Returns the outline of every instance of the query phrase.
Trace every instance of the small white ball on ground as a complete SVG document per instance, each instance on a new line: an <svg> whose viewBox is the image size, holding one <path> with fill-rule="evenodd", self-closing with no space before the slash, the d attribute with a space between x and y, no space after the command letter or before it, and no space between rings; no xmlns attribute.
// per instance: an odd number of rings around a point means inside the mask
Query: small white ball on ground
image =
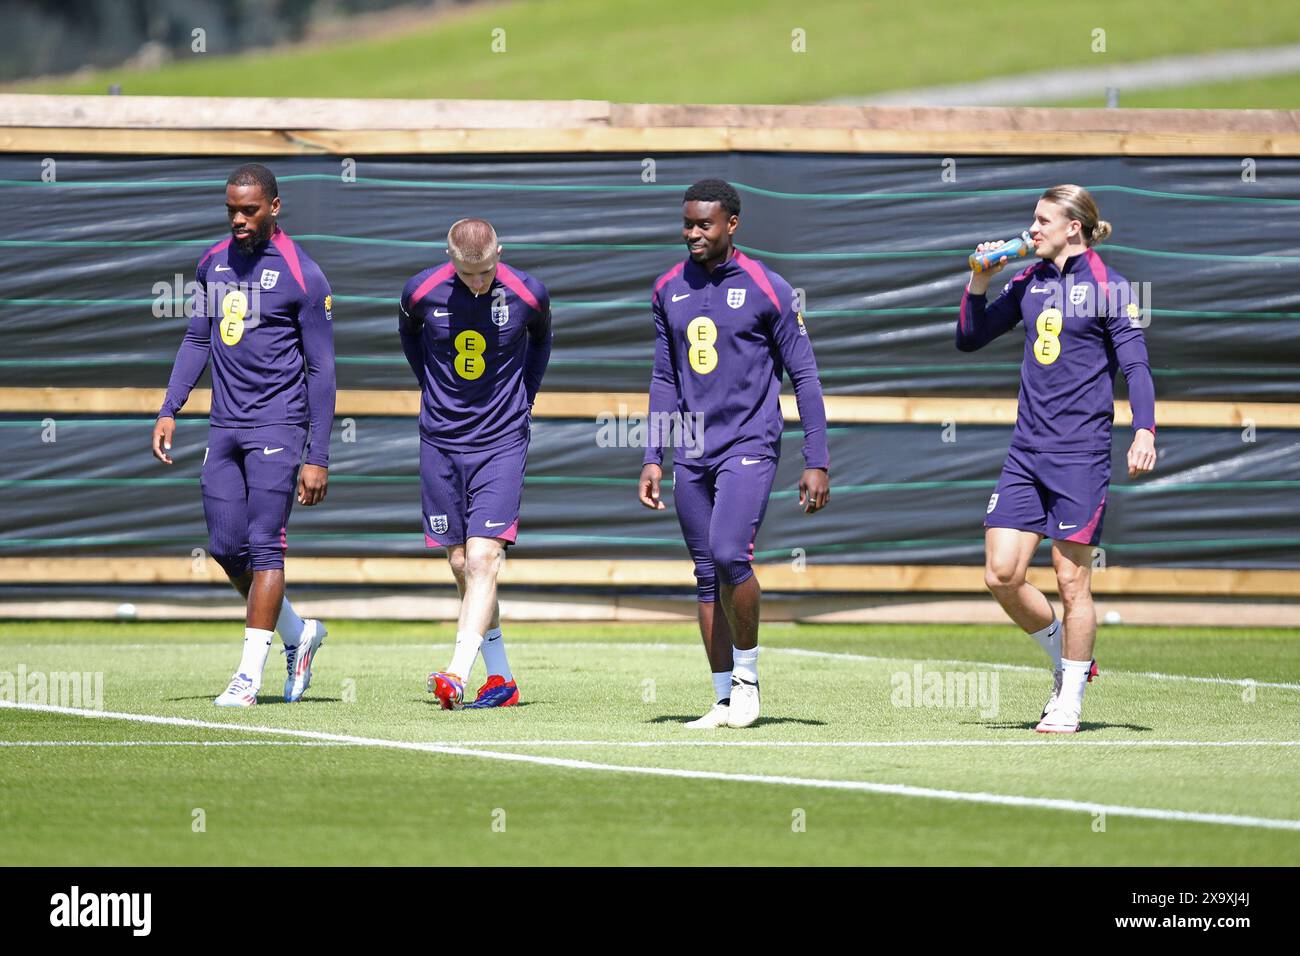
<svg viewBox="0 0 1300 956"><path fill-rule="evenodd" d="M1122 623L1122 618L1119 612L1114 610L1110 610L1105 613L1103 620L1106 625L1118 625Z"/></svg>
<svg viewBox="0 0 1300 956"><path fill-rule="evenodd" d="M137 616L137 610L135 605L131 603L121 603L116 610L116 617L121 620L134 620Z"/></svg>

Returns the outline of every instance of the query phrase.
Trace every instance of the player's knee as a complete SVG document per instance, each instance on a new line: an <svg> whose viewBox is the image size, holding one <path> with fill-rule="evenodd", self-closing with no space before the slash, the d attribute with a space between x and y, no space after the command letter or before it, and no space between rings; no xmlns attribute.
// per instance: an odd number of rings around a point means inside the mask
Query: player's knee
<svg viewBox="0 0 1300 956"><path fill-rule="evenodd" d="M250 563L253 571L280 570L284 569L284 549L277 544L275 545L250 546Z"/></svg>
<svg viewBox="0 0 1300 956"><path fill-rule="evenodd" d="M219 536L211 536L209 540L209 554L226 573L229 577L236 578L246 573L251 568L249 548L243 542Z"/></svg>
<svg viewBox="0 0 1300 956"><path fill-rule="evenodd" d="M1058 592L1063 603L1068 607L1083 601L1091 600L1090 585L1091 576L1089 570L1070 565L1065 565L1057 569L1057 576Z"/></svg>
<svg viewBox="0 0 1300 956"><path fill-rule="evenodd" d="M502 552L498 550L482 549L466 549L467 552L464 557L464 574L469 578L477 579L495 577L499 570L501 564Z"/></svg>
<svg viewBox="0 0 1300 956"><path fill-rule="evenodd" d="M1026 580L1023 572L1015 563L992 560L985 565L985 580L986 586L990 591L1009 590L1017 590Z"/></svg>
<svg viewBox="0 0 1300 956"><path fill-rule="evenodd" d="M697 573L697 599L699 603L713 603L717 601L718 594L716 577L710 574L708 577L702 576Z"/></svg>
<svg viewBox="0 0 1300 956"><path fill-rule="evenodd" d="M466 573L466 556L463 548L448 549L448 560L452 573L458 581L463 581Z"/></svg>
<svg viewBox="0 0 1300 956"><path fill-rule="evenodd" d="M734 586L740 584L752 576L753 572L748 549L740 550L735 549L719 548L713 552L713 563L717 571L717 576L730 585Z"/></svg>

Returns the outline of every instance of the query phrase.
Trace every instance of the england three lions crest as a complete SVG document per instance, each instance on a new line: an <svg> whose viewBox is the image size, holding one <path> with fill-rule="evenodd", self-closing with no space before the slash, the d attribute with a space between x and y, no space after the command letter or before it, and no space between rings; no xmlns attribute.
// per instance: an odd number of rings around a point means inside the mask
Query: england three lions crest
<svg viewBox="0 0 1300 956"><path fill-rule="evenodd" d="M442 515L433 515L429 516L429 522L432 533L437 534L445 534L448 530L448 516L444 514Z"/></svg>
<svg viewBox="0 0 1300 956"><path fill-rule="evenodd" d="M508 323L510 316L509 307L508 303L501 303L492 305L491 312L491 318L494 324L498 327L503 327Z"/></svg>
<svg viewBox="0 0 1300 956"><path fill-rule="evenodd" d="M275 287L280 273L276 270L264 269L261 275L260 284L263 289L270 290Z"/></svg>
<svg viewBox="0 0 1300 956"><path fill-rule="evenodd" d="M744 305L746 298L746 289L742 288L727 289L727 305L733 309L739 309Z"/></svg>

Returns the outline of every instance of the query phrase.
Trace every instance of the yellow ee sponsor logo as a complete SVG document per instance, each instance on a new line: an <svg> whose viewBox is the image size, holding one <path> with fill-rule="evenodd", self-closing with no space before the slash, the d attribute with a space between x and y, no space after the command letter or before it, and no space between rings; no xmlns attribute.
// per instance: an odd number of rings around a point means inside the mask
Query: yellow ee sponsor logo
<svg viewBox="0 0 1300 956"><path fill-rule="evenodd" d="M221 307L222 318L219 324L219 331L222 341L228 346L233 347L242 339L245 325L244 320L248 314L248 299L245 293L239 290L230 290L223 298Z"/></svg>
<svg viewBox="0 0 1300 956"><path fill-rule="evenodd" d="M1050 308L1045 310L1037 317L1036 324L1038 335L1033 347L1034 356L1041 365L1050 365L1058 359L1061 353L1060 335L1063 329L1063 315L1059 309Z"/></svg>
<svg viewBox="0 0 1300 956"><path fill-rule="evenodd" d="M689 365L699 374L709 374L717 367L718 355L714 347L718 336L716 325L707 317L701 316L694 319L688 324L686 332Z"/></svg>
<svg viewBox="0 0 1300 956"><path fill-rule="evenodd" d="M476 380L485 372L485 359L486 339L477 331L467 330L458 334L454 341L455 352L454 367L459 376L467 380Z"/></svg>

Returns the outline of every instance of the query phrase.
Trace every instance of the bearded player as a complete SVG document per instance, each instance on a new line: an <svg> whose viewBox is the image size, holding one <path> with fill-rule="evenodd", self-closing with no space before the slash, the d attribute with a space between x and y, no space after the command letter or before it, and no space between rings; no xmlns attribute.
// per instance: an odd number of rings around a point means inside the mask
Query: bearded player
<svg viewBox="0 0 1300 956"><path fill-rule="evenodd" d="M213 701L219 707L247 707L256 704L273 629L280 634L288 666L283 699L297 702L310 685L313 659L327 633L321 621L300 619L285 596L284 559L287 523L294 498L307 507L321 502L326 494L330 435L335 405L335 371L330 288L320 268L276 224L281 207L276 179L266 167L251 163L237 168L228 178L225 201L232 235L209 249L198 262L189 325L179 349L153 435L153 454L169 466L177 415L211 359L213 371L208 443L200 481L212 555L248 602L242 658L226 690Z"/></svg>
<svg viewBox="0 0 1300 956"><path fill-rule="evenodd" d="M448 231L448 263L422 271L408 281L401 296L398 324L404 353L421 388L420 467L424 534L427 546L445 548L461 601L455 648L447 669L429 674L426 686L444 709L514 706L519 700L519 689L511 671L500 626L497 581L507 546L516 541L532 410L551 352L550 296L542 282L499 261L502 250L492 225L482 219L461 219ZM488 677L472 703L464 706L464 686L481 649Z"/></svg>
<svg viewBox="0 0 1300 956"><path fill-rule="evenodd" d="M1127 383L1135 433L1127 458L1129 477L1151 472L1156 461L1154 392L1136 294L1125 278L1105 265L1093 248L1112 233L1087 189L1065 184L1044 191L1036 207L1030 234L1038 261L1015 276L991 304L985 299L991 273L1007 261L1004 256L988 271L972 273L961 304L955 339L960 351L974 351L1021 323L1025 337L1017 420L1004 469L988 505L986 519L986 584L1012 620L1042 646L1053 665L1053 690L1035 730L1045 733L1073 733L1079 729L1084 690L1096 672L1093 656L1096 620L1090 587L1093 549L1100 539L1110 474L1115 373L1122 368ZM1026 581L1026 569L1042 538L1052 538L1052 559L1064 612L1060 621L1044 594ZM982 243L980 253L997 246Z"/></svg>
<svg viewBox="0 0 1300 956"><path fill-rule="evenodd" d="M699 625L712 673L716 703L704 716L685 725L692 728L748 727L759 718L758 641L761 593L751 565L755 537L762 522L777 469L783 423L779 401L783 369L791 377L804 433L800 503L806 514L820 510L830 499L825 411L813 351L790 284L760 262L735 249L733 238L739 224L740 197L728 182L706 178L684 193L682 234L690 256L659 278L651 295L657 346L649 396L650 436L639 481L639 501L648 508L661 510L662 452L669 438L659 424L675 419L694 431L691 447L674 452L674 499L680 526L695 565Z"/></svg>

